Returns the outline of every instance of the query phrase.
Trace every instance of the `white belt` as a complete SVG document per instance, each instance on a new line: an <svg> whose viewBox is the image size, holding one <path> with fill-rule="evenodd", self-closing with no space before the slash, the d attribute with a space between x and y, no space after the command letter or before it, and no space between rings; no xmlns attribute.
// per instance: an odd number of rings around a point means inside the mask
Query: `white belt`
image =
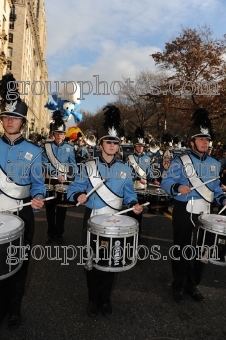
<svg viewBox="0 0 226 340"><path fill-rule="evenodd" d="M110 213L114 214L115 212L119 212L118 211L113 209L108 206L105 206L105 207L98 209L93 209L91 213L90 217L97 215L107 214Z"/></svg>
<svg viewBox="0 0 226 340"><path fill-rule="evenodd" d="M210 213L210 203L209 203L203 199L199 199L195 200L192 198L193 199L189 200L186 206L186 210L190 213L193 214Z"/></svg>

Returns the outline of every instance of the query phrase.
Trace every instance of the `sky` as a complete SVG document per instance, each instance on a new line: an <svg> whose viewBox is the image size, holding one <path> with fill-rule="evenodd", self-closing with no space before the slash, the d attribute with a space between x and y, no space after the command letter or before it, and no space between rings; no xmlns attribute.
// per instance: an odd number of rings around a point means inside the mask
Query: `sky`
<svg viewBox="0 0 226 340"><path fill-rule="evenodd" d="M99 109L116 100L119 88L117 85L127 79L134 81L136 76L142 71L148 70L157 71L158 69L150 55L159 51L163 51L166 43L180 34L182 28L197 28L206 25L210 27L214 34L214 38L222 38L226 31L225 15L226 11L226 0L220 0L103 0L45 0L45 5L47 29L47 45L46 58L48 70L48 78L52 83L57 80L62 87L62 81L73 81L81 86L76 98L81 98L78 108L87 111L95 113ZM104 85L100 81L106 81L104 91Z"/></svg>

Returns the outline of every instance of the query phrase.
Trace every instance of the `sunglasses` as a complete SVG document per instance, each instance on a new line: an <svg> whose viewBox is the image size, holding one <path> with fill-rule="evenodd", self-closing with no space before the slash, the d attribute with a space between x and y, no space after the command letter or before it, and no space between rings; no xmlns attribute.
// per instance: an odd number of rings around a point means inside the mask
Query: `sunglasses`
<svg viewBox="0 0 226 340"><path fill-rule="evenodd" d="M105 141L107 145L108 143L109 145L113 143L115 145L119 145L119 142L117 141Z"/></svg>

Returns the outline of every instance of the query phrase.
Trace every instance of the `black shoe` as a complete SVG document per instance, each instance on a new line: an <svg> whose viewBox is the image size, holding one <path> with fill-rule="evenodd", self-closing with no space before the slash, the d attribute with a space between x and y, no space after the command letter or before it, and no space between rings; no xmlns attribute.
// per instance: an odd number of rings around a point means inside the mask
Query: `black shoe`
<svg viewBox="0 0 226 340"><path fill-rule="evenodd" d="M11 315L9 316L8 327L11 329L16 329L20 327L22 319L21 318L20 314L16 315Z"/></svg>
<svg viewBox="0 0 226 340"><path fill-rule="evenodd" d="M57 238L56 236L56 243L58 244L62 244L63 242L63 237L62 236L58 236Z"/></svg>
<svg viewBox="0 0 226 340"><path fill-rule="evenodd" d="M187 291L187 292L194 300L203 302L205 299L205 297L197 290L193 291Z"/></svg>
<svg viewBox="0 0 226 340"><path fill-rule="evenodd" d="M90 301L87 308L87 312L90 317L96 317L98 314L99 308L97 304L93 303Z"/></svg>
<svg viewBox="0 0 226 340"><path fill-rule="evenodd" d="M184 299L184 290L182 289L178 289L180 290L173 290L173 296L176 302L182 302Z"/></svg>
<svg viewBox="0 0 226 340"><path fill-rule="evenodd" d="M106 316L111 315L112 313L112 307L111 303L106 303L102 305L101 308L101 313Z"/></svg>
<svg viewBox="0 0 226 340"><path fill-rule="evenodd" d="M52 238L49 236L47 236L46 241L45 239L46 244L52 244L53 242L53 238Z"/></svg>

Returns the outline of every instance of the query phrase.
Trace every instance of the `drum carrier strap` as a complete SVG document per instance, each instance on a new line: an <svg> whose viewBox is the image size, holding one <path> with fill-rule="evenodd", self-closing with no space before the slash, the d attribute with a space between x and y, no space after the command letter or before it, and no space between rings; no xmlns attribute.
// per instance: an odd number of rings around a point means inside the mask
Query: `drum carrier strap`
<svg viewBox="0 0 226 340"><path fill-rule="evenodd" d="M115 194L103 183L96 191L99 196L105 203L107 205L111 208L116 210L120 210L122 207L123 198L120 197ZM85 163L86 168L88 174L90 170L89 168L93 169L92 170L92 175L88 177L93 187L97 186L101 181L102 183L100 172L98 177L97 175L96 177L97 171L96 160L92 160Z"/></svg>
<svg viewBox="0 0 226 340"><path fill-rule="evenodd" d="M141 178L146 179L146 173L139 165L136 161L134 157L134 155L129 155L128 158L131 164L131 165L135 171Z"/></svg>
<svg viewBox="0 0 226 340"><path fill-rule="evenodd" d="M203 184L196 171L189 155L184 155L180 157L180 158L184 166L184 170L186 175L193 187L199 186L199 185ZM195 189L206 201L211 202L212 202L214 198L214 193L205 185L203 185ZM188 175L188 169L189 169L193 170L192 171L191 175L190 172Z"/></svg>
<svg viewBox="0 0 226 340"><path fill-rule="evenodd" d="M47 143L44 145L47 156L51 163L54 167L65 175L65 170L67 169L66 173L67 171L68 173L67 165L66 164L62 164L55 156L52 150L52 146L50 145L53 143Z"/></svg>

